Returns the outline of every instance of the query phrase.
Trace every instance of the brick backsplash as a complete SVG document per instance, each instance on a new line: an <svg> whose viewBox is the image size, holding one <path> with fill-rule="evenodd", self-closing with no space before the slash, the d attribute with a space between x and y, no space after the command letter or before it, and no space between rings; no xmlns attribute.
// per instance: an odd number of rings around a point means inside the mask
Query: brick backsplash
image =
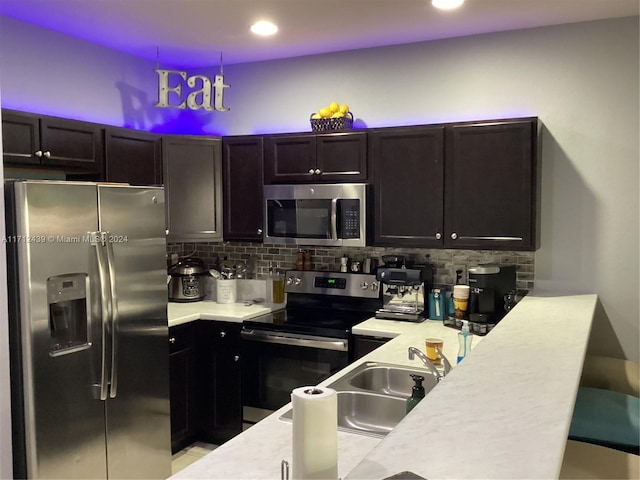
<svg viewBox="0 0 640 480"><path fill-rule="evenodd" d="M500 265L516 265L517 288L523 290L533 290L535 273L534 268L535 252L438 249L397 248L387 247L310 247L288 246L243 242L208 242L204 243L176 243L168 244L167 249L168 254L176 254L180 256L192 256L200 258L207 264L208 268L213 268L218 262L225 267L242 263L253 264L258 275L267 274L270 264L285 269L295 269L297 252L301 249L310 252L315 270L339 271L341 257L346 256L353 260L361 261L368 257L378 259L381 265L381 255L395 254L402 255L418 263L429 263L434 270L434 288L444 288L452 286L455 282L454 266L463 265L469 267L480 264L493 263Z"/></svg>

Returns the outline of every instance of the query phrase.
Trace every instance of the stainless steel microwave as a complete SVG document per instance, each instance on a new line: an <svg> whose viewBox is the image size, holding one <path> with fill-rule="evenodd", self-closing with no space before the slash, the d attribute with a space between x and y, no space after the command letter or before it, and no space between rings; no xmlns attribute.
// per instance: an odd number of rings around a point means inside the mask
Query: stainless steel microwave
<svg viewBox="0 0 640 480"><path fill-rule="evenodd" d="M330 246L366 246L366 184L315 184L301 185L264 185L265 227L263 237L264 243Z"/></svg>

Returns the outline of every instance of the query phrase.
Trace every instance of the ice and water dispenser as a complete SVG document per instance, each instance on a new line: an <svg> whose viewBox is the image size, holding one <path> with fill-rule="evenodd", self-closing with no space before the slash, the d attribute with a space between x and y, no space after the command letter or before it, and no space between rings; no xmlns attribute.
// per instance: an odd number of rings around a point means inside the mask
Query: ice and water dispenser
<svg viewBox="0 0 640 480"><path fill-rule="evenodd" d="M50 355L55 356L70 353L90 347L89 336L89 314L87 294L87 273L74 273L50 277L47 281L47 293L50 337L51 338Z"/></svg>

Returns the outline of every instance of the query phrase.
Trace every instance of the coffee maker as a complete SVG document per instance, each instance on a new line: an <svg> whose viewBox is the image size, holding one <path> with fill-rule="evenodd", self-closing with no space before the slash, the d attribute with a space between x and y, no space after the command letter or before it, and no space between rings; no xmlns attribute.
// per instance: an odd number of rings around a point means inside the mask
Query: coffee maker
<svg viewBox="0 0 640 480"><path fill-rule="evenodd" d="M376 277L380 284L383 294L383 307L376 311L375 317L381 319L401 320L415 322L423 322L426 318L424 293L430 289L432 270L427 266L419 267L409 268L383 267L377 268Z"/></svg>
<svg viewBox="0 0 640 480"><path fill-rule="evenodd" d="M470 293L468 310L470 322L496 324L505 316L505 296L516 289L516 265L506 265L484 264L468 268L468 283L470 287Z"/></svg>

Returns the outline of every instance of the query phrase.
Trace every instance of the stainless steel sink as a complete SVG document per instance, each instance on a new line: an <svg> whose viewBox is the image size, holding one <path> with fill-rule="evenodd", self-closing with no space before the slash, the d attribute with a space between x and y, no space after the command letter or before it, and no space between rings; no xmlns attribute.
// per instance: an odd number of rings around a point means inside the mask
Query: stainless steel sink
<svg viewBox="0 0 640 480"><path fill-rule="evenodd" d="M353 390L360 390L404 398L410 397L414 383L410 375L414 374L424 376L423 385L427 394L437 383L437 379L426 369L375 362L365 362L328 386L338 391Z"/></svg>
<svg viewBox="0 0 640 480"><path fill-rule="evenodd" d="M414 382L410 374L420 375L424 377L423 385L427 394L438 383L435 376L425 369L418 369L394 365L388 365L372 363L365 363L351 374L348 379L348 383L352 386L361 389L378 393L406 398L410 397Z"/></svg>
<svg viewBox="0 0 640 480"><path fill-rule="evenodd" d="M382 437L389 433L406 414L406 399L404 398L357 391L338 391L337 396L338 424L339 430L379 437ZM280 418L286 421L292 421L292 410L288 410Z"/></svg>
<svg viewBox="0 0 640 480"><path fill-rule="evenodd" d="M411 394L411 390L414 383L410 374L422 375L425 379L423 383L427 394L437 383L437 379L428 370L419 368L375 362L365 362L327 386L337 391L338 409L338 429L346 431L379 437L383 437L394 428L397 424L406 414L406 400ZM281 416L281 420L292 421L292 410L290 409Z"/></svg>

